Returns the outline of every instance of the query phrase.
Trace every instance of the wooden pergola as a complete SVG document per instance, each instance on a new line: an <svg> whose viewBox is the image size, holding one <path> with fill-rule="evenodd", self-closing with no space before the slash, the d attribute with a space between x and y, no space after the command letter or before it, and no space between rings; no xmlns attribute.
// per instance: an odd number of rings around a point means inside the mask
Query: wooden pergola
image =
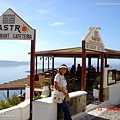
<svg viewBox="0 0 120 120"><path fill-rule="evenodd" d="M37 73L37 59L38 57L42 58L42 71L44 71L44 58L47 58L48 62L48 70L49 68L49 61L50 59L48 58L52 58L52 70L53 72L51 73L54 73L54 59L57 58L61 57L64 58L74 58L74 64L76 69L76 58L82 58L82 47L75 47L73 48L69 48L61 49L51 50L41 51L37 51L35 52L36 62L36 75ZM97 51L94 51L86 50L86 58L88 58L88 68L92 67L91 66L91 60L92 58L96 58L97 60L97 72L99 72L99 61L101 58L102 57L104 59L104 63L106 63L102 66L105 67L107 66L107 60L110 59L120 59L120 51L109 49L105 48L105 50L102 55L103 56L101 56L101 52ZM54 74L51 76L53 77L52 82L53 85L54 81ZM81 84L81 89L83 86L83 84Z"/></svg>
<svg viewBox="0 0 120 120"><path fill-rule="evenodd" d="M46 57L53 57L51 56L58 57L80 57L78 58L82 57L82 47L73 47L75 48L71 48L59 49L53 50L39 51L35 52L35 56L38 56L36 57L40 56L41 58L41 56ZM119 59L120 57L120 51L109 49L105 48L104 55L108 58L112 58ZM90 57L95 58L99 57L101 53L96 51L92 51L86 50L86 57L89 58Z"/></svg>
<svg viewBox="0 0 120 120"><path fill-rule="evenodd" d="M9 98L9 91L12 90L20 90L20 94L22 95L22 90L25 90L25 88L28 82L28 80L27 79L29 78L23 78L21 79L15 80L8 82L2 83L4 84L0 84L0 91L7 90L7 98Z"/></svg>
<svg viewBox="0 0 120 120"><path fill-rule="evenodd" d="M60 58L58 57L67 58L74 58L74 63L76 63L76 58L82 58L82 47L74 47L74 48L58 49L54 50L38 51L35 52L36 60L36 68L37 66L37 59L38 57L42 58L46 57L48 61L48 70L49 68L49 58L52 58L52 65L54 68L54 58ZM109 49L105 48L104 54L105 62L105 67L107 64L107 59L120 59L120 51ZM91 58L96 58L98 59L97 70L99 73L99 60L101 57L101 52L95 51L86 50L86 58L88 58L88 66L92 65L91 64ZM42 59L42 69L44 72L44 59Z"/></svg>

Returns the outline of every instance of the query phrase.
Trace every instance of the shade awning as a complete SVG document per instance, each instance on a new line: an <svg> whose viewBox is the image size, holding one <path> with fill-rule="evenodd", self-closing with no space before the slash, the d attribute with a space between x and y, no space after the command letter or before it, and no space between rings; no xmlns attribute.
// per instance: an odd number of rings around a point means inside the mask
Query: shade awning
<svg viewBox="0 0 120 120"><path fill-rule="evenodd" d="M75 48L70 48L60 49L52 50L40 51L36 51L35 54L37 56L41 56L50 57L48 56L52 57L50 56L59 57L82 57L82 47L73 47ZM119 59L120 57L120 51L109 49L105 48L104 55L106 55L108 59L109 58L115 58ZM86 50L86 57L90 57L95 58L99 57L101 54L101 52L95 51Z"/></svg>

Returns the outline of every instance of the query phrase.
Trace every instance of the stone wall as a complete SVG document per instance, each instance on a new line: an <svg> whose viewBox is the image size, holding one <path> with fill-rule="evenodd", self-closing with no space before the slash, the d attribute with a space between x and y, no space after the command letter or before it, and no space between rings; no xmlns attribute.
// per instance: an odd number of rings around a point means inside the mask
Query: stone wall
<svg viewBox="0 0 120 120"><path fill-rule="evenodd" d="M105 88L103 88L103 101L105 101L109 100L109 87Z"/></svg>
<svg viewBox="0 0 120 120"><path fill-rule="evenodd" d="M32 102L33 108L33 112L32 119L35 120L57 120L59 117L59 120L62 120L63 116L63 113L61 109L59 108L57 108L57 104L53 102L51 97L45 97L47 98L39 99L37 100ZM86 111L86 98L87 92L85 91L75 91L77 92L73 92L69 93L69 95L71 99L70 105L72 116L82 112Z"/></svg>
<svg viewBox="0 0 120 120"><path fill-rule="evenodd" d="M75 98L71 98L70 105L71 114L72 116L78 114L78 113L86 111L86 94L82 94L84 95L73 97ZM64 114L62 110L58 105L57 108L57 120L62 120L64 116Z"/></svg>

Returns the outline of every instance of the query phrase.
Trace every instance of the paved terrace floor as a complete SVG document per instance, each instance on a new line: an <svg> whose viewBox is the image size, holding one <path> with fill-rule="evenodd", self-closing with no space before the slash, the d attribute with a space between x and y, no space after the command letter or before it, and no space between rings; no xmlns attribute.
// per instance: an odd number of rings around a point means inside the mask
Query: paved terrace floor
<svg viewBox="0 0 120 120"><path fill-rule="evenodd" d="M92 88L93 87L89 85L88 86L86 82L86 86L87 98L87 104L86 102L87 105L93 102L94 100ZM74 85L74 91L82 90L81 89L81 82L78 78L78 80L75 80ZM73 92L72 86L70 85L68 85L68 90L69 92Z"/></svg>
<svg viewBox="0 0 120 120"><path fill-rule="evenodd" d="M103 109L99 110L101 109L98 109L102 107L98 107L97 108L88 112L87 113L87 114L79 116L77 119L74 120L120 120L120 104L115 106L110 106L108 105L104 107L101 108Z"/></svg>
<svg viewBox="0 0 120 120"><path fill-rule="evenodd" d="M95 101L92 93L92 89L93 88L89 87L88 86L86 83L87 88L86 86L87 96L87 103L86 112L82 114L78 115L78 117L74 118L73 116L73 120L120 120L120 104L118 105L109 106L109 105L100 106L102 103L95 99ZM79 90L81 89L80 80L76 80L75 83L75 91ZM69 84L68 89L71 93L72 92L72 88Z"/></svg>

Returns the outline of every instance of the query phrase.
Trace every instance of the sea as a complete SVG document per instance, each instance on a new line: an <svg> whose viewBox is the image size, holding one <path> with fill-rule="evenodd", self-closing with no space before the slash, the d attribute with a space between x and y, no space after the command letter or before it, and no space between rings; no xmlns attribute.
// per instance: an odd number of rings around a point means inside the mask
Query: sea
<svg viewBox="0 0 120 120"><path fill-rule="evenodd" d="M6 83L11 81L27 77L27 75L31 74L30 73L30 64L21 64L17 65L19 64L15 65L17 64L13 65L7 65L7 66L2 64L1 66L0 64L0 84ZM64 62L70 69L71 67L72 66L74 62L70 60L71 61L64 61L64 58L63 61L60 62L59 60L59 62L55 61L55 68L59 68L59 66ZM117 68L115 69L120 70L120 63L119 65L120 61L119 63L120 60L116 62L112 62L112 60L110 63L110 67ZM4 101L6 100L6 96L7 92L6 90L0 90L0 99L4 100ZM14 92L19 95L20 94L20 90L10 90L9 95L10 93L10 97ZM42 63L38 63L38 72L41 72L42 70ZM45 62L45 66L44 66L47 70L47 62ZM96 63L92 63L93 67L94 66L98 65ZM52 68L52 64L50 61L50 68ZM75 63L78 64L78 63L79 62ZM24 89L23 92L24 94Z"/></svg>
<svg viewBox="0 0 120 120"><path fill-rule="evenodd" d="M30 75L30 65L29 61L27 64L18 64L17 62L17 64L14 62L8 62L10 61L6 62L0 61L0 84L2 84L12 81L27 77L27 75ZM7 91L5 90L0 90L0 99L1 99L5 101L7 96ZM10 97L13 93L17 93L15 94L20 95L20 90L11 90L9 91L9 95ZM37 64L38 70L36 71L40 72L42 71L42 62ZM60 64L62 64L62 62L55 62L55 68L59 68ZM45 63L45 66L44 66L46 70L48 67L48 65L46 61ZM49 63L49 67L51 70L52 66L52 62ZM70 65L69 61L67 65ZM24 93L24 90L21 92ZM67 63L66 61L65 63Z"/></svg>
<svg viewBox="0 0 120 120"><path fill-rule="evenodd" d="M29 65L20 65L18 66L13 66L5 67L7 66L3 67L5 66L0 67L0 84L2 84L15 80L23 78L25 78L29 73L25 71L29 70ZM6 96L7 92L6 90L1 90L0 93L0 99L5 100L6 100ZM9 95L11 96L14 92L19 95L20 94L20 90L10 90Z"/></svg>

